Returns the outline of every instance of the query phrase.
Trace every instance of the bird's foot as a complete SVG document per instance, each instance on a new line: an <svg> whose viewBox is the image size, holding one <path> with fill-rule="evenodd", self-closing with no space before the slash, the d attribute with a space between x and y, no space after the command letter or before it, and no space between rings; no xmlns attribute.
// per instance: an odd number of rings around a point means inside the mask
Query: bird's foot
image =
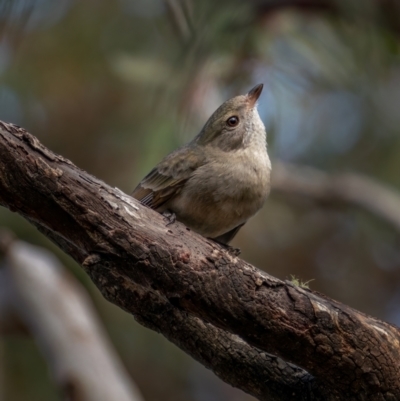
<svg viewBox="0 0 400 401"><path fill-rule="evenodd" d="M225 244L224 246L231 255L236 257L240 255L241 253L241 252L240 248L233 247L229 245L227 245Z"/></svg>
<svg viewBox="0 0 400 401"><path fill-rule="evenodd" d="M225 249L233 256L238 256L242 253L241 252L240 248L236 248L222 242L218 241L214 239L211 240L213 241L220 245Z"/></svg>
<svg viewBox="0 0 400 401"><path fill-rule="evenodd" d="M168 210L167 210L162 213L164 217L164 218L167 222L166 226L168 226L174 223L175 223L176 219L176 214Z"/></svg>

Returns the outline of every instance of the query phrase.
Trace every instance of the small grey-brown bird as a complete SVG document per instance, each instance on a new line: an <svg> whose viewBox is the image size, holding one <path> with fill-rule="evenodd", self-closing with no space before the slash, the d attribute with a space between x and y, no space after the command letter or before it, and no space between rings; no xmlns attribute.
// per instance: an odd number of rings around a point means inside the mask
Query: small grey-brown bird
<svg viewBox="0 0 400 401"><path fill-rule="evenodd" d="M194 231L223 244L228 244L247 220L261 208L269 194L271 165L267 152L266 131L256 108L256 103L262 91L263 85L259 84L244 95L237 96L226 101L214 112L201 131L192 141L169 154L142 180L131 195L145 205L167 216L175 218Z"/></svg>

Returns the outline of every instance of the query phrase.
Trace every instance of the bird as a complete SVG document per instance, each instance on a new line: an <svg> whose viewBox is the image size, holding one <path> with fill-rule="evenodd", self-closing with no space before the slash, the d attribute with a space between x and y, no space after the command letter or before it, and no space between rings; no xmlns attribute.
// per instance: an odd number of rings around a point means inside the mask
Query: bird
<svg viewBox="0 0 400 401"><path fill-rule="evenodd" d="M263 84L258 84L247 93L227 100L213 113L199 133L188 143L175 150L163 158L142 180L130 195L145 205L161 213L172 223L176 220L181 222L194 231L227 247L242 226L261 209L270 192L271 163L267 151L266 130L257 110L257 103L263 88Z"/></svg>

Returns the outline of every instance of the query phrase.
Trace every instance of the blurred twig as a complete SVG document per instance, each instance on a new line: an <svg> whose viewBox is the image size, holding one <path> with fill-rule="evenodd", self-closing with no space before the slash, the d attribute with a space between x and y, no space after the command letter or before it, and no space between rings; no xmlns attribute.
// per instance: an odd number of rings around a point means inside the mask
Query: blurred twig
<svg viewBox="0 0 400 401"><path fill-rule="evenodd" d="M381 24L386 28L388 28L398 34L400 33L400 4L398 0L373 0L368 2L367 6L363 2L353 1L342 2L335 0L251 0L258 12L258 15L264 15L287 8L295 8L300 11L319 13L323 12L332 15L339 15L343 17L348 17L359 20L360 19L369 20ZM373 14L369 12L371 6L380 14L380 18L376 18L376 13Z"/></svg>
<svg viewBox="0 0 400 401"><path fill-rule="evenodd" d="M353 204L366 210L386 221L400 231L400 193L370 178L357 174L352 173L330 174L314 168L284 163L276 161L273 163L272 184L273 191L289 195L299 195L308 197L321 202L332 203L346 203Z"/></svg>
<svg viewBox="0 0 400 401"><path fill-rule="evenodd" d="M189 41L192 35L191 26L189 22L188 13L188 4L183 4L178 0L164 0L167 10L171 20L172 24L177 32L179 38L184 42Z"/></svg>
<svg viewBox="0 0 400 401"><path fill-rule="evenodd" d="M44 249L32 246L20 241L9 242L7 238L8 246L5 265L0 272L0 309L2 313L1 324L6 316L6 309L23 322L38 342L51 368L54 377L68 400L95 401L141 401L142 397L128 376L95 316L90 300L81 285L67 273L53 255Z"/></svg>

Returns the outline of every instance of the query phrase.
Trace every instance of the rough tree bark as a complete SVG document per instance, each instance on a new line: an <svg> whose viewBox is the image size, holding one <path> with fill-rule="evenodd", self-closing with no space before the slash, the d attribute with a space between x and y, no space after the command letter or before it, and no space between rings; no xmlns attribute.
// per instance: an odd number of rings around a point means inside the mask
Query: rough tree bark
<svg viewBox="0 0 400 401"><path fill-rule="evenodd" d="M117 189L113 189L47 149L23 129L10 124L0 123L0 204L23 215L64 250L80 263L106 298L131 313L144 325L160 332L229 383L263 400L400 400L400 332L398 328L368 316L324 296L279 280L234 257L216 244L190 231L179 223L167 227L162 216L140 204Z"/></svg>

